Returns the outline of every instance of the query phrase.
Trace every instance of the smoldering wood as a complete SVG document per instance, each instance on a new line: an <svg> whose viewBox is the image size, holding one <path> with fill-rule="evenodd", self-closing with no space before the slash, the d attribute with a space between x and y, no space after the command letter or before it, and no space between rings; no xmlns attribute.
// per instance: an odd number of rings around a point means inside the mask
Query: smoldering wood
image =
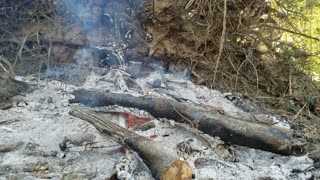
<svg viewBox="0 0 320 180"><path fill-rule="evenodd" d="M99 131L115 138L119 140L117 141L130 149L138 153L138 155L142 158L144 162L149 168L152 173L156 179L167 179L163 177L167 177L170 179L178 179L174 177L181 176L188 177L185 179L191 179L192 175L192 171L187 162L180 160L176 152L169 148L164 148L163 144L162 144L139 135L114 123L110 121L99 118L95 113L91 111L87 111L79 109L73 109L68 112L72 115L88 122L95 126Z"/></svg>
<svg viewBox="0 0 320 180"><path fill-rule="evenodd" d="M299 140L293 137L294 131L292 130L255 123L250 122L223 115L217 111L200 106L185 102L178 102L161 98L153 97L137 97L127 94L82 90L73 91L75 98L69 101L72 103L80 103L91 107L102 106L117 105L125 107L132 107L147 111L156 118L165 118L172 119L178 122L187 122L186 119L190 120L198 125L199 130L212 136L218 136L227 143L240 145L272 152L284 155L289 155L303 150L303 146L298 144Z"/></svg>
<svg viewBox="0 0 320 180"><path fill-rule="evenodd" d="M154 121L148 121L150 122L146 122L141 124L136 125L130 129L134 130L132 131L146 131L148 130L156 127L156 125Z"/></svg>

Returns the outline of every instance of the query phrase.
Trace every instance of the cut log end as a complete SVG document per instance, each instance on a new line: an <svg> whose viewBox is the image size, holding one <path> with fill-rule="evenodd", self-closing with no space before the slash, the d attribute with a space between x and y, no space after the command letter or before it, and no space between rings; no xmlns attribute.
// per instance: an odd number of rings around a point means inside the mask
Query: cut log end
<svg viewBox="0 0 320 180"><path fill-rule="evenodd" d="M176 153L173 149L164 147L163 145L155 141L153 141L148 138L141 136L122 127L108 120L104 120L98 115L94 112L90 111L86 111L79 109L73 109L69 111L69 114L82 119L94 125L101 133L105 133L112 136L117 136L123 139L119 142L125 145L132 150L138 153L138 154L149 168L152 173L156 179L167 180L187 180L192 179L192 172L191 168L187 162L179 159Z"/></svg>
<svg viewBox="0 0 320 180"><path fill-rule="evenodd" d="M194 176L191 168L187 162L183 160L176 160L162 173L161 180L191 180L193 177Z"/></svg>

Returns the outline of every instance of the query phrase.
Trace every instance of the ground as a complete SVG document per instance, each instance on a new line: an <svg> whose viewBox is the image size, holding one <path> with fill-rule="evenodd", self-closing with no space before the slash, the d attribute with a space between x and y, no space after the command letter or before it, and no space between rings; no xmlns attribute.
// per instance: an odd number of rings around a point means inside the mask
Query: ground
<svg viewBox="0 0 320 180"><path fill-rule="evenodd" d="M54 80L39 80L31 76L19 77L25 82L32 85L33 91L24 95L16 96L14 100L14 106L7 110L1 110L0 134L2 138L0 146L1 152L0 179L18 179L22 178L35 179L47 178L58 179L67 179L71 177L78 179L104 179L110 177L115 164L124 155L121 146L108 137L102 134L89 124L68 114L70 108L81 106L76 104L69 104L68 100L72 98L71 91L81 88L115 92L125 92L135 95L139 95L135 88L124 89L118 82L119 76L114 75L113 70L102 75L92 71L83 84L77 86ZM312 176L319 176L319 171L313 168L307 169L313 164L312 160L305 155L299 157L291 156L284 156L244 147L235 146L219 148L222 141L204 134L205 140L211 142L211 147L199 140L198 133L194 134L191 127L187 125L178 126L168 120L155 120L156 127L145 131L138 131L142 136L150 137L166 146L175 150L190 163L197 179L256 179L269 177L275 179L289 178L304 179ZM235 106L229 99L225 98L226 94L200 86L180 77L176 74L165 74L165 79L180 82L170 84L169 87L174 88L170 92L185 98L194 103L205 103L209 106L226 109L232 114L238 114L243 111ZM154 78L159 77L157 72L136 80L137 84L142 87L143 93L159 96L155 89L148 87L146 82L153 82ZM142 117L150 117L148 113L134 109L115 107L113 111L122 111ZM108 119L126 126L126 119L122 116L108 113L104 115ZM180 148L182 142L189 142L191 148ZM66 138L68 141L66 149L60 147ZM279 125L286 128L286 122L280 119ZM298 170L304 171L299 173L294 173ZM189 138L194 139L190 144ZM111 108L105 107L105 111Z"/></svg>

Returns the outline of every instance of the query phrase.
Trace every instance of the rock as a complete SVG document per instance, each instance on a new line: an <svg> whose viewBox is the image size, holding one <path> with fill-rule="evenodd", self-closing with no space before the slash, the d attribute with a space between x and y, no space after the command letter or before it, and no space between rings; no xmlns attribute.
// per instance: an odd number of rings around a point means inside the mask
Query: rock
<svg viewBox="0 0 320 180"><path fill-rule="evenodd" d="M93 143L96 138L96 136L94 134L90 133L79 133L75 134L66 136L65 137L62 143L59 144L60 149L61 151L65 151L67 148L67 144L71 144L77 146L87 145L88 144Z"/></svg>
<svg viewBox="0 0 320 180"><path fill-rule="evenodd" d="M0 103L0 110L7 110L13 107L13 103L9 101L9 102Z"/></svg>
<svg viewBox="0 0 320 180"><path fill-rule="evenodd" d="M315 162L320 161L320 148L314 150L309 153L309 157L315 161Z"/></svg>
<svg viewBox="0 0 320 180"><path fill-rule="evenodd" d="M24 82L18 81L10 77L6 77L3 75L1 75L1 70L0 73L0 82L1 84L5 84L5 86L1 85L0 88L0 103L3 102L8 102L14 96L19 94L23 92L26 92L29 88L28 84Z"/></svg>
<svg viewBox="0 0 320 180"><path fill-rule="evenodd" d="M13 151L14 150L18 147L22 145L24 143L21 141L15 141L17 142L13 142L4 144L0 144L0 153Z"/></svg>

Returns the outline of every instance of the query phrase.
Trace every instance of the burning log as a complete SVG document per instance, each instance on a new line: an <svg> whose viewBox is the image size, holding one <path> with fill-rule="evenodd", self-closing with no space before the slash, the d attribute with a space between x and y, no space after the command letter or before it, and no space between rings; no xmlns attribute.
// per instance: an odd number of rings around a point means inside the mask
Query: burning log
<svg viewBox="0 0 320 180"><path fill-rule="evenodd" d="M297 140L293 136L294 132L292 130L244 121L218 113L218 111L206 109L206 108L189 103L183 103L170 100L153 97L137 97L127 94L110 93L84 90L78 90L73 92L75 99L69 101L72 103L81 103L90 106L98 106L119 105L125 107L132 107L147 111L156 118L166 118L181 122L187 120L187 121L197 125L200 130L212 136L219 136L224 142L240 145L272 152L284 155L289 155L301 151L302 146L297 144Z"/></svg>
<svg viewBox="0 0 320 180"><path fill-rule="evenodd" d="M119 142L123 144L130 149L138 153L138 155L142 158L144 162L150 169L150 170L156 179L169 180L185 180L192 179L193 174L191 169L187 162L179 159L177 153L172 150L168 148L164 148L162 144L139 135L120 126L110 121L101 119L92 112L76 110L74 109L68 113L86 121L94 125L97 129L103 133L107 134L114 138L118 138Z"/></svg>

